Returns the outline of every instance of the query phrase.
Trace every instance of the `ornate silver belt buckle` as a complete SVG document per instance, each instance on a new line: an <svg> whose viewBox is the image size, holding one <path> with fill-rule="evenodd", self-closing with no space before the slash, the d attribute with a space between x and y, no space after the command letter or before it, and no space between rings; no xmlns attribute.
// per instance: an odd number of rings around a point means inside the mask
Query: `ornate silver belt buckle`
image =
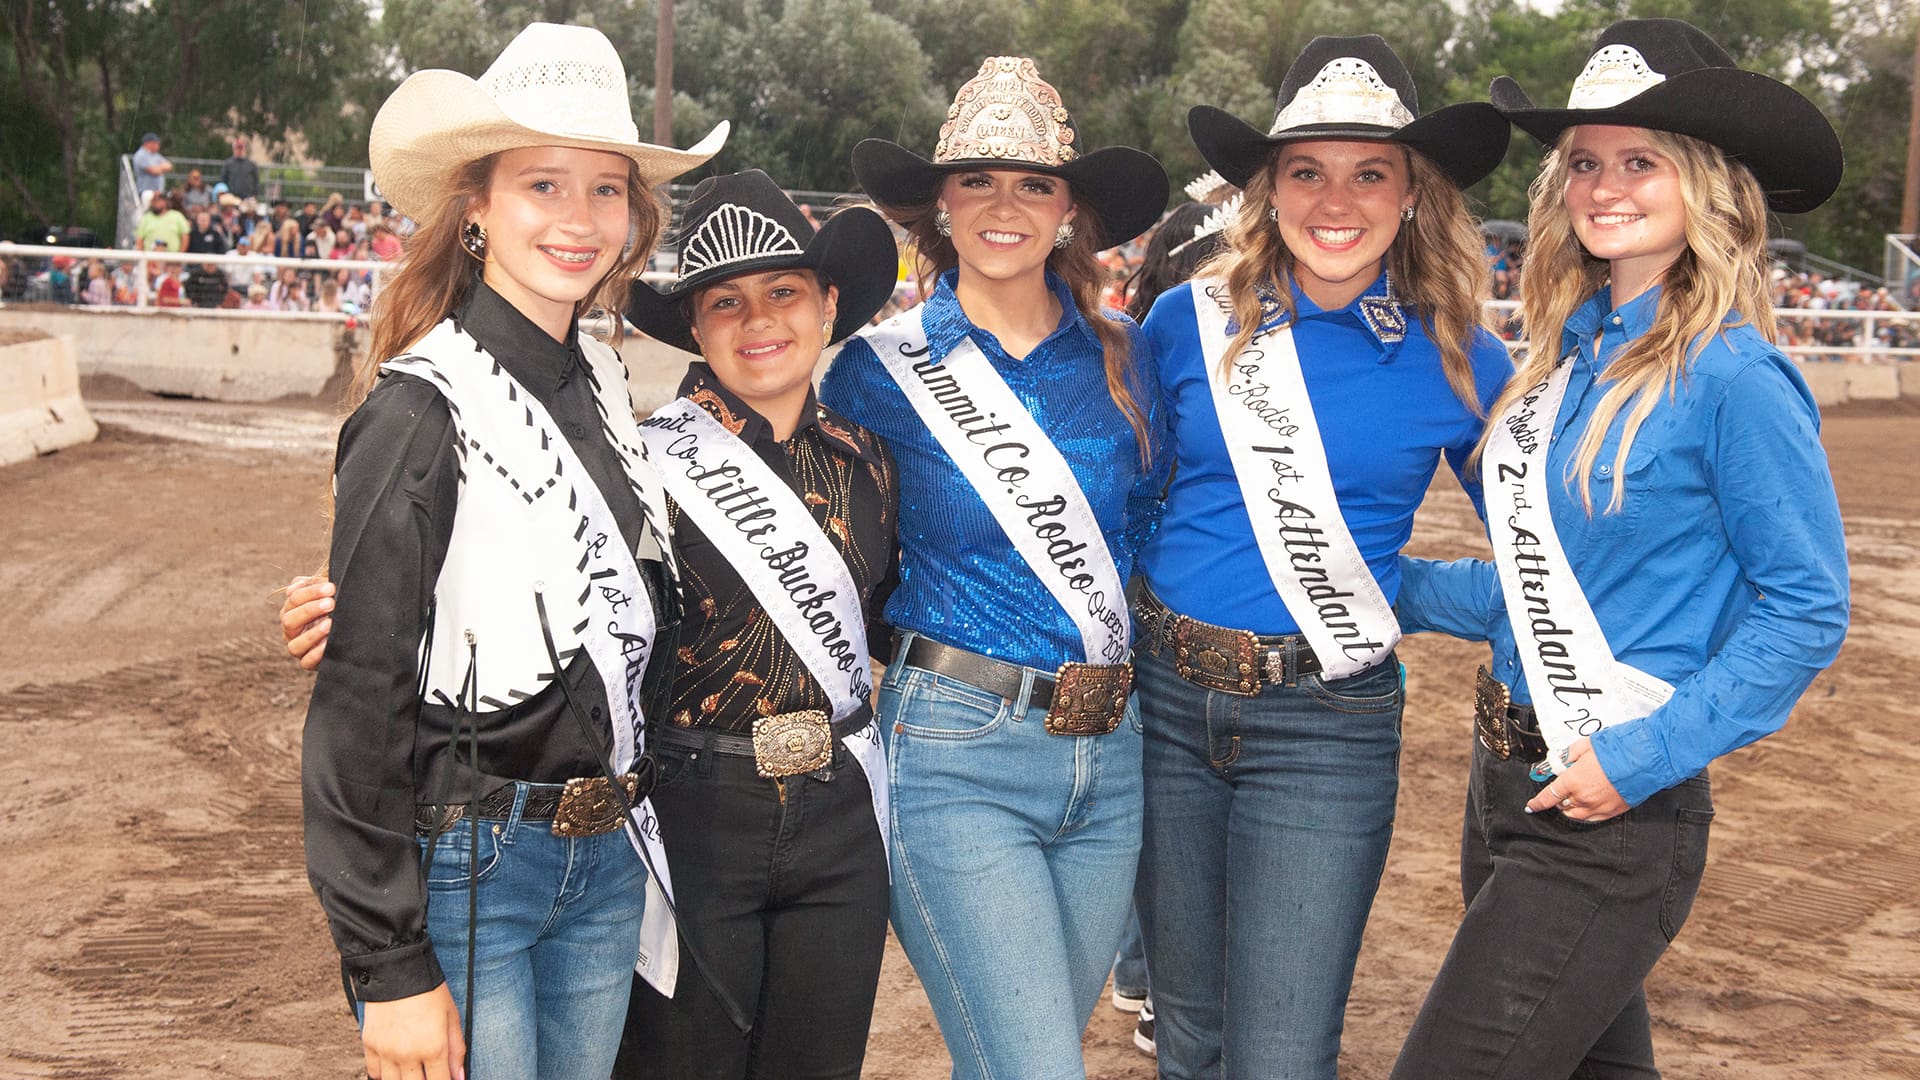
<svg viewBox="0 0 1920 1080"><path fill-rule="evenodd" d="M624 803L614 797L612 788L604 777L573 779L566 783L551 826L553 835L571 838L583 838L607 833L619 827L622 821L624 806L630 806L637 794L638 778L630 773L619 778L627 797Z"/></svg>
<svg viewBox="0 0 1920 1080"><path fill-rule="evenodd" d="M1506 761L1512 756L1513 749L1507 726L1507 718L1511 689L1491 675L1487 668L1483 666L1477 669L1474 708L1476 732L1482 745L1499 760Z"/></svg>
<svg viewBox="0 0 1920 1080"><path fill-rule="evenodd" d="M1249 632L1215 629L1186 616L1175 616L1173 633L1177 673L1184 679L1210 689L1239 696L1255 696L1259 691L1260 665L1256 660L1257 638Z"/></svg>
<svg viewBox="0 0 1920 1080"><path fill-rule="evenodd" d="M828 714L821 710L804 710L757 719L752 726L752 738L758 774L764 778L777 778L812 772L831 763L833 756L833 732Z"/></svg>
<svg viewBox="0 0 1920 1080"><path fill-rule="evenodd" d="M1123 717L1132 682L1133 671L1130 664L1100 665L1068 661L1057 670L1052 701L1045 718L1045 729L1053 735L1104 735L1116 730Z"/></svg>

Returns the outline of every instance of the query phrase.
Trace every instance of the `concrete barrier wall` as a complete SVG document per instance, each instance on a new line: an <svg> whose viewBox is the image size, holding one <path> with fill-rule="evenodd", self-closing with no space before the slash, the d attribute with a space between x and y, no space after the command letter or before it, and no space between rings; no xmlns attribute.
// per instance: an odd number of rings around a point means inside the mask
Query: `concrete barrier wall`
<svg viewBox="0 0 1920 1080"><path fill-rule="evenodd" d="M96 438L99 430L81 400L74 344L70 338L41 338L0 347L0 465L10 464Z"/></svg>

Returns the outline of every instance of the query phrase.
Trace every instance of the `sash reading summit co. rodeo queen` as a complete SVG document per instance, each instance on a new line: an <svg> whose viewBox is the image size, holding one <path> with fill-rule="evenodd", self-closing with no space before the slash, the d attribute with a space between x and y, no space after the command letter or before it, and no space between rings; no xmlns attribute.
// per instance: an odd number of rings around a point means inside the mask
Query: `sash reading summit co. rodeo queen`
<svg viewBox="0 0 1920 1080"><path fill-rule="evenodd" d="M563 616L555 634L589 655L607 696L615 771L626 772L645 750L640 687L657 630L648 589L609 505L543 406L491 357L449 321L435 328L406 355L382 366L425 379L448 399L464 462L460 513L480 516L464 534L458 517L441 580L473 563L463 588L437 602L439 628L427 647L436 660L451 656L445 645L465 628L482 626L477 645L497 658L483 668L514 672L550 669L545 643L528 638L537 593L553 599L549 610ZM580 344L594 382L596 408L657 540L666 521L664 497L634 426L623 367L612 350L583 335ZM628 837L649 869L638 973L670 996L678 973L678 936L671 913L672 883L658 819L649 800L634 805ZM429 661L429 680L460 679L449 663ZM529 695L508 685L494 709ZM490 569L496 575L477 588L471 578ZM525 580L507 580L521 571L535 575ZM472 611L458 608L469 599L478 605Z"/></svg>
<svg viewBox="0 0 1920 1080"><path fill-rule="evenodd" d="M1099 522L1065 459L971 338L963 338L942 362L931 359L920 306L862 332L922 420L979 495L1018 553L1077 626L1089 664L1119 664L1128 660L1131 628L1123 586Z"/></svg>
<svg viewBox="0 0 1920 1080"><path fill-rule="evenodd" d="M683 396L640 423L640 432L678 505L740 575L776 627L830 697L836 723L871 701L872 683L865 623L858 587L842 556L792 489L747 445L698 405ZM843 738L868 778L876 822L885 845L888 841L888 772L876 722Z"/></svg>
<svg viewBox="0 0 1920 1080"><path fill-rule="evenodd" d="M1235 358L1231 372L1223 374L1221 360L1233 336L1229 329L1231 302L1224 280L1194 279L1192 290L1203 360L1223 438L1263 560L1278 595L1311 644L1326 674L1335 679L1356 675L1378 664L1401 638L1398 622L1343 519L1293 339L1292 322L1256 334Z"/></svg>
<svg viewBox="0 0 1920 1080"><path fill-rule="evenodd" d="M1547 451L1573 366L1569 357L1499 417L1488 437L1482 461L1487 518L1504 600L1549 755L1541 770L1556 772L1563 766L1565 751L1575 740L1608 726L1648 715L1673 695L1671 684L1616 660L1557 536L1549 505Z"/></svg>

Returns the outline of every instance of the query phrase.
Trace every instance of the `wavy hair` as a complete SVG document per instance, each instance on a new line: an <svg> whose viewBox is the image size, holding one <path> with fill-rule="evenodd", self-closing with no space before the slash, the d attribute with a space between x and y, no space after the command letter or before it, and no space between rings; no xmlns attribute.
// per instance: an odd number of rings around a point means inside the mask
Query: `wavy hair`
<svg viewBox="0 0 1920 1080"><path fill-rule="evenodd" d="M1491 276L1478 226L1461 192L1438 166L1416 151L1402 147L1410 164L1410 188L1417 200L1414 220L1402 221L1385 257L1396 295L1414 311L1441 354L1443 372L1453 392L1476 415L1483 415L1472 369L1471 349L1482 300L1489 296ZM1260 322L1259 288L1272 284L1291 315L1294 256L1268 215L1280 147L1271 157L1249 180L1239 212L1226 226L1227 247L1200 267L1198 274L1225 279L1238 331L1222 357L1223 374L1257 333Z"/></svg>
<svg viewBox="0 0 1920 1080"><path fill-rule="evenodd" d="M437 324L459 308L471 290L480 265L460 241L464 219L470 207L485 204L497 155L470 162L455 173L450 187L404 241L397 268L380 289L371 311L372 330L369 350L356 365L344 403L350 411L366 399L384 361L403 354ZM643 180L636 165L628 164L629 236L633 239L605 275L575 307L576 319L599 307L614 315L615 334L619 334L631 280L642 271L661 230L664 214L654 191Z"/></svg>
<svg viewBox="0 0 1920 1080"><path fill-rule="evenodd" d="M1052 248L1045 264L1067 284L1078 312L1102 344L1106 385L1110 396L1135 433L1143 465L1150 459L1151 447L1145 411L1135 398L1135 380L1126 322L1107 317L1101 300L1108 273L1096 254L1111 244L1097 215L1068 182L1075 209L1073 238L1065 248ZM950 238L941 234L932 224L938 203L938 192L921 203L898 206L879 204L880 210L905 229L917 258L915 272L921 297L931 294L937 277L958 265L958 254Z"/></svg>
<svg viewBox="0 0 1920 1080"><path fill-rule="evenodd" d="M1581 500L1589 516L1594 512L1588 477L1609 429L1624 409L1626 419L1612 465L1617 479L1605 512L1617 512L1624 505L1626 461L1635 437L1663 390L1670 401L1690 362L1716 334L1735 326L1752 325L1770 342L1777 332L1768 292L1766 196L1748 169L1709 143L1677 133L1646 131L1651 148L1675 163L1685 218L1685 247L1660 278L1662 289L1652 327L1610 360L1598 378L1611 383L1596 404L1567 469L1566 483L1579 476ZM1573 128L1550 149L1530 189L1529 244L1521 279L1522 321L1531 344L1525 361L1491 410L1499 417L1530 388L1545 380L1560 358L1559 345L1567 319L1609 281L1610 264L1589 254L1576 238L1564 196L1570 168L1568 154ZM1473 459L1484 451L1485 436Z"/></svg>

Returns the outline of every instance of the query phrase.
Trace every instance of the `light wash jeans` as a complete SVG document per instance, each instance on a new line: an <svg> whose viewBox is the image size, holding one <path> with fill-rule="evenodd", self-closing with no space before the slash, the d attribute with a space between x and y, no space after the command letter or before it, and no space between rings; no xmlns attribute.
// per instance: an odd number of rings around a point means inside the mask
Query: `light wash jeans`
<svg viewBox="0 0 1920 1080"><path fill-rule="evenodd" d="M1159 1075L1165 1080L1333 1080L1346 1005L1366 919L1384 867L1394 815L1403 695L1399 665L1392 657L1354 678L1329 682L1310 674L1294 686L1272 686L1249 698L1212 691L1182 679L1164 655L1136 655L1136 683L1146 724L1144 844L1137 898L1152 979Z"/></svg>
<svg viewBox="0 0 1920 1080"><path fill-rule="evenodd" d="M549 822L520 820L529 785L521 783L510 815L503 820L481 818L478 850L470 857L470 823L463 818L437 840L428 869L428 936L463 1018L467 1017L466 982L470 874L477 865L478 883L470 1077L474 1080L606 1080L612 1067L626 1016L645 898L646 871L623 830L577 840L553 836Z"/></svg>
<svg viewBox="0 0 1920 1080"><path fill-rule="evenodd" d="M1104 736L1055 736L1044 729L1045 710L1027 708L1032 672L1013 702L958 681L896 662L881 683L879 718L887 739L892 788L892 918L898 938L925 987L951 1057L954 1077L969 1080L1083 1080L1081 1035L1101 994L1124 926L1138 863L1141 815L1140 723L1133 705L1117 730Z"/></svg>

